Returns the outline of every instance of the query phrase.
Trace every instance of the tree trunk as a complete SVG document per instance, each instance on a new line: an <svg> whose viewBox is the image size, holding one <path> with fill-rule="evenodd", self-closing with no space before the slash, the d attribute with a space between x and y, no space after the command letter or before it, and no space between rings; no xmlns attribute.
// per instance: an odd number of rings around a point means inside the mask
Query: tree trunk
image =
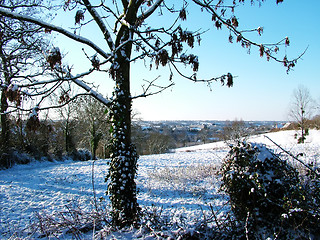
<svg viewBox="0 0 320 240"><path fill-rule="evenodd" d="M127 75L129 72L129 63L121 63L121 71L123 75L117 79L117 85L115 91L115 99L112 108L112 117L111 119L112 123L111 130L112 134L111 161L109 173L110 182L108 187L108 191L110 195L110 199L112 203L114 225L122 227L133 224L137 219L138 206L136 196L136 187L135 178L137 167L137 161L138 157L135 149L131 142L131 98L129 88L129 76Z"/></svg>
<svg viewBox="0 0 320 240"><path fill-rule="evenodd" d="M8 119L7 114L1 114L1 149L3 152L7 152L10 146L9 122ZM7 111L8 106L7 99L5 95L5 91L3 90L2 89L1 96L1 110L0 108L1 113L3 113Z"/></svg>
<svg viewBox="0 0 320 240"><path fill-rule="evenodd" d="M6 114L1 114L1 138L0 145L1 143L1 149L3 152L7 152L10 146L10 133L8 115ZM3 71L4 79L7 86L7 88L10 83L9 76L7 64L7 60L4 55L3 51L2 44L0 44L0 54L2 62L2 67L1 71ZM1 113L5 113L6 112L8 108L8 104L6 94L5 95L6 88L1 89L1 104L0 111Z"/></svg>
<svg viewBox="0 0 320 240"><path fill-rule="evenodd" d="M68 116L66 120L65 131L65 144L66 152L67 154L72 153L75 149L74 138L72 130L72 123Z"/></svg>
<svg viewBox="0 0 320 240"><path fill-rule="evenodd" d="M136 176L138 155L135 148L131 142L131 105L132 101L130 91L130 59L132 43L130 42L124 46L115 54L115 58L110 73L116 82L115 90L113 94L114 100L110 109L111 114L111 133L112 137L111 156L111 162L108 177L110 181L108 187L108 191L112 205L112 210L113 224L120 227L128 226L134 224L138 219L139 206L137 202L135 176ZM129 29L124 27L120 31L118 35L118 41L116 46L118 46L129 38L130 33Z"/></svg>
<svg viewBox="0 0 320 240"><path fill-rule="evenodd" d="M305 123L306 125L305 111L303 107L301 107L301 121L300 123L301 127L300 125L301 129L301 136L299 144L300 143L304 143L305 141Z"/></svg>

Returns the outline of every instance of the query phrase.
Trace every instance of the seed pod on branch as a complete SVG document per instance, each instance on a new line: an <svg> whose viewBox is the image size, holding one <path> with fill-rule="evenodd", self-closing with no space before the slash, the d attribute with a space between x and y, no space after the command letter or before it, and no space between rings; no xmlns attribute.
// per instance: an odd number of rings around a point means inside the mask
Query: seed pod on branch
<svg viewBox="0 0 320 240"><path fill-rule="evenodd" d="M197 72L199 68L199 63L198 56L191 54L190 55L182 54L180 57L180 61L186 64L187 64L191 65L194 72Z"/></svg>
<svg viewBox="0 0 320 240"><path fill-rule="evenodd" d="M233 77L231 73L228 73L227 76L227 85L228 87L232 87L233 85Z"/></svg>
<svg viewBox="0 0 320 240"><path fill-rule="evenodd" d="M82 10L78 10L76 13L75 18L75 24L80 24L80 21L83 20L84 20L84 12Z"/></svg>
<svg viewBox="0 0 320 240"><path fill-rule="evenodd" d="M96 54L91 58L91 63L94 68L94 69L99 70L100 68L100 60Z"/></svg>
<svg viewBox="0 0 320 240"><path fill-rule="evenodd" d="M20 106L21 104L21 93L16 85L12 84L10 84L8 88L5 91L5 95L10 102L15 102L16 106Z"/></svg>
<svg viewBox="0 0 320 240"><path fill-rule="evenodd" d="M243 38L241 34L240 33L237 37L237 42L241 42L242 38Z"/></svg>
<svg viewBox="0 0 320 240"><path fill-rule="evenodd" d="M166 66L169 60L169 56L167 51L165 49L161 49L163 50L160 50L156 56L155 62L157 67L159 66L159 64L160 62L162 66Z"/></svg>
<svg viewBox="0 0 320 240"><path fill-rule="evenodd" d="M179 16L179 18L183 21L187 20L186 19L186 11L184 7L181 11L180 9Z"/></svg>
<svg viewBox="0 0 320 240"><path fill-rule="evenodd" d="M57 47L56 47L52 49L49 53L47 57L47 61L50 65L51 69L54 69L55 65L57 64L61 65L62 55L61 57L60 49Z"/></svg>
<svg viewBox="0 0 320 240"><path fill-rule="evenodd" d="M220 21L216 21L215 24L215 25L217 29L221 29L222 27L222 23Z"/></svg>
<svg viewBox="0 0 320 240"><path fill-rule="evenodd" d="M237 19L238 18L234 17L230 20L232 21L232 25L236 28L237 28L239 24Z"/></svg>
<svg viewBox="0 0 320 240"><path fill-rule="evenodd" d="M288 60L286 55L283 60L283 63L286 68L288 65Z"/></svg>
<svg viewBox="0 0 320 240"><path fill-rule="evenodd" d="M40 126L40 122L38 114L39 109L38 107L34 107L28 119L26 124L26 128L30 131L36 131Z"/></svg>
<svg viewBox="0 0 320 240"><path fill-rule="evenodd" d="M230 33L228 40L229 38L229 42L232 43L233 43L233 37Z"/></svg>
<svg viewBox="0 0 320 240"><path fill-rule="evenodd" d="M285 46L289 46L290 44L289 38L287 36L285 39Z"/></svg>
<svg viewBox="0 0 320 240"><path fill-rule="evenodd" d="M66 91L62 91L60 96L59 99L58 103L60 104L68 102L70 99L69 93Z"/></svg>
<svg viewBox="0 0 320 240"><path fill-rule="evenodd" d="M259 51L260 49L260 57L263 57L264 55L264 47L261 43L260 47Z"/></svg>

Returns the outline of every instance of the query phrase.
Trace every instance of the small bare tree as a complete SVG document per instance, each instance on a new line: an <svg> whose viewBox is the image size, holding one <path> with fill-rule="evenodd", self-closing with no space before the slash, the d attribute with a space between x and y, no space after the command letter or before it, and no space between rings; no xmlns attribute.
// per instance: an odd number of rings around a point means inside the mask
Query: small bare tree
<svg viewBox="0 0 320 240"><path fill-rule="evenodd" d="M99 144L103 139L105 144L110 140L110 134L104 130L110 128L109 123L107 117L107 109L105 105L98 101L94 98L90 96L84 96L76 100L77 111L76 118L79 125L77 131L82 131L82 136L83 141L90 145L91 150L93 159L96 159L96 154Z"/></svg>
<svg viewBox="0 0 320 240"><path fill-rule="evenodd" d="M296 89L294 90L291 104L291 108L289 113L289 117L298 124L298 128L299 127L301 131L301 135L298 139L298 143L304 143L307 135L308 135L308 130L307 123L311 118L314 107L314 102L310 94L309 90L305 87L301 85Z"/></svg>
<svg viewBox="0 0 320 240"><path fill-rule="evenodd" d="M170 135L163 133L154 132L152 133L151 133L146 142L146 154L159 154L168 152L171 149L175 147L174 139Z"/></svg>
<svg viewBox="0 0 320 240"><path fill-rule="evenodd" d="M15 111L21 108L23 98L28 98L33 94L41 94L38 92L32 92L32 88L28 90L22 91L18 84L29 82L30 83L35 81L39 76L44 75L48 69L43 64L43 54L48 44L44 35L43 29L37 25L9 18L4 16L0 16L0 82L1 100L0 104L1 126L1 139L0 143L2 152L6 152L11 147L10 126L10 114L15 108ZM15 1L10 1L9 6L13 6L22 2L21 0L13 0ZM28 12L24 9L20 9L19 13L25 13L32 14L34 11L30 8Z"/></svg>
<svg viewBox="0 0 320 240"><path fill-rule="evenodd" d="M75 137L76 133L75 129L77 124L76 118L77 114L77 106L74 101L67 103L66 105L56 109L56 112L59 119L59 124L63 132L64 140L64 145L65 151L67 154L71 154L76 148ZM61 86L58 95L53 95L55 96L54 100L58 105L69 100L69 95L75 90L73 89L69 86Z"/></svg>
<svg viewBox="0 0 320 240"><path fill-rule="evenodd" d="M245 139L244 138L247 136L248 136L248 129L244 121L242 120L235 120L233 121L228 121L224 127L223 126L223 131L221 134L222 139L228 144L235 144L240 141Z"/></svg>

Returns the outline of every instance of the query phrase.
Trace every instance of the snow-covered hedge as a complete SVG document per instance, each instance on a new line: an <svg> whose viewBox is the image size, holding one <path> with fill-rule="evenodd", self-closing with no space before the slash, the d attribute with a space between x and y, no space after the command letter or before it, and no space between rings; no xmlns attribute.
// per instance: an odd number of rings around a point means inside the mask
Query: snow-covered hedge
<svg viewBox="0 0 320 240"><path fill-rule="evenodd" d="M73 151L70 155L71 158L76 161L87 161L92 159L92 155L90 151L86 149L80 149Z"/></svg>
<svg viewBox="0 0 320 240"><path fill-rule="evenodd" d="M237 228L243 236L249 237L249 239L258 239L270 237L272 239L277 237L281 239L294 239L298 236L312 236L319 231L319 205L312 200L311 193L311 187L307 184L302 183L299 172L286 161L281 159L279 155L274 154L271 150L260 144L239 143L232 147L223 164L221 171L223 183L221 188L229 195L232 211L238 223Z"/></svg>
<svg viewBox="0 0 320 240"><path fill-rule="evenodd" d="M22 153L18 151L14 150L13 150L6 153L0 153L0 169L5 168L9 168L16 164L25 164L29 163L34 160L33 159L31 156L25 153Z"/></svg>
<svg viewBox="0 0 320 240"><path fill-rule="evenodd" d="M67 155L59 156L50 156L52 155L44 156L38 156L37 154L33 154L20 151L16 150L11 150L7 153L0 152L0 169L5 169L10 168L15 165L18 164L27 164L31 162L38 161L62 161L66 160L83 161L87 161L92 159L92 155L90 151L86 149L78 149Z"/></svg>

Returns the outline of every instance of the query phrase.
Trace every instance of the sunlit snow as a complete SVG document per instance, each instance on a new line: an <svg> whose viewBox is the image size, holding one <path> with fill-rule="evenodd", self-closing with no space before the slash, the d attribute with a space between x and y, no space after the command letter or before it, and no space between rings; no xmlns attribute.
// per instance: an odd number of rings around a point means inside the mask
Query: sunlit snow
<svg viewBox="0 0 320 240"><path fill-rule="evenodd" d="M139 191L138 196L138 202L142 208L151 208L162 209L162 215L183 219L186 223L191 224L198 219L203 218L203 214L210 211L210 205L215 209L228 209L224 205L228 198L218 191L220 180L217 172L222 161L228 151L227 145L222 142L178 149L174 152L160 155L141 156L138 162L137 186ZM74 204L88 211L93 208L92 161L80 162L64 161L66 162L34 162L27 165L17 165L10 169L0 171L0 239L6 239L14 232L26 228L39 212L53 213L55 211L62 211L67 205ZM320 131L311 130L305 144L296 144L294 137L295 131L285 131L266 134L270 139L276 142L282 147L296 155L300 153L304 154L300 159L306 162L316 162L320 153ZM108 169L107 160L96 160L94 166L94 184L98 201L102 200L101 204L109 205L109 199L105 196L106 186L105 179ZM263 135L252 137L246 141L266 144L277 152L282 151Z"/></svg>

